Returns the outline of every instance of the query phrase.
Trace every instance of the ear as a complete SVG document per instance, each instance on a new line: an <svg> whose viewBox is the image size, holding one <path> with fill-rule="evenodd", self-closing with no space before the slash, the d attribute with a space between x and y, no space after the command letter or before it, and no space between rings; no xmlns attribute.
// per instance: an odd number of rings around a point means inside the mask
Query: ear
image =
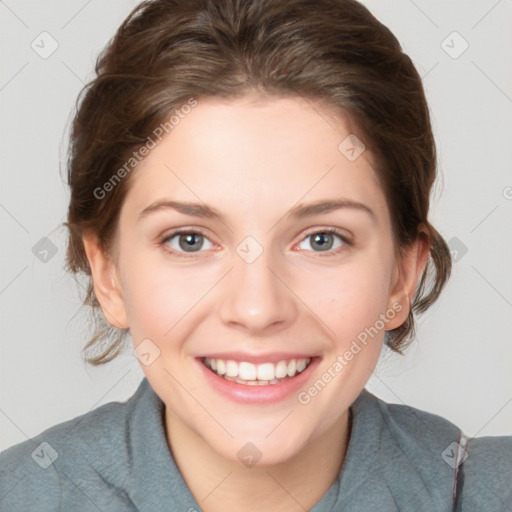
<svg viewBox="0 0 512 512"><path fill-rule="evenodd" d="M105 254L100 244L96 235L91 233L84 234L82 238L86 254L91 270L95 295L100 304L103 313L108 323L115 327L124 329L129 327L127 322L127 318L124 300L116 266L111 256Z"/></svg>
<svg viewBox="0 0 512 512"><path fill-rule="evenodd" d="M430 249L430 239L427 228L422 225L419 229L419 233L417 238L407 249L405 253L397 263L394 272L394 278L391 287L391 292L388 299L388 308L398 312L390 321L386 323L386 330L392 330L402 325L406 320L409 314L420 277L426 266Z"/></svg>

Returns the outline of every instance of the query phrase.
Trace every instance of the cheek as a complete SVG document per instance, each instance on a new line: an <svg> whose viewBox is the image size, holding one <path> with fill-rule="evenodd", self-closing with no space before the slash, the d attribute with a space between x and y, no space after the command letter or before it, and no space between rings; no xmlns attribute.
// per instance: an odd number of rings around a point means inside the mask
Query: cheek
<svg viewBox="0 0 512 512"><path fill-rule="evenodd" d="M345 345L355 338L366 328L373 326L387 307L389 279L389 262L384 254L380 256L375 253L370 253L366 256L356 258L324 273L318 272L318 279L311 280L301 285L304 301L324 323L331 339L335 340L338 345Z"/></svg>
<svg viewBox="0 0 512 512"><path fill-rule="evenodd" d="M215 275L210 278L207 271L192 271L192 267L167 264L165 255L150 251L142 252L138 254L133 254L124 260L123 271L124 295L126 310L131 331L135 343L144 338L149 338L159 344L169 339L170 335L166 336L177 324L181 330L186 322L183 322L217 279Z"/></svg>
<svg viewBox="0 0 512 512"><path fill-rule="evenodd" d="M135 344L141 338L157 339L162 337L174 324L184 308L182 293L183 284L180 280L180 274L167 272L160 261L148 252L141 251L137 254L127 254L123 261L122 272L124 299L129 324Z"/></svg>

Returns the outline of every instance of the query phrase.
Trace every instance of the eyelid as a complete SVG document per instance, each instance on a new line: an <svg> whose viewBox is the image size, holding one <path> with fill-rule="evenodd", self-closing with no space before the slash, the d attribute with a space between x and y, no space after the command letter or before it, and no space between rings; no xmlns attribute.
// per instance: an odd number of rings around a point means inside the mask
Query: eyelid
<svg viewBox="0 0 512 512"><path fill-rule="evenodd" d="M352 235L346 230L341 228L337 228L332 226L321 226L319 227L311 228L311 230L308 230L304 233L302 235L301 241L307 237L317 233L329 233L334 234L347 241L347 243L352 243L353 239L353 235Z"/></svg>
<svg viewBox="0 0 512 512"><path fill-rule="evenodd" d="M205 232L204 228L180 227L170 231L166 234L159 236L159 245L166 246L164 249L168 254L186 258L192 258L206 251L200 251L189 253L182 251L177 251L168 247L167 242L180 234L197 234L202 236L214 245L216 245ZM331 234L339 237L342 241L344 246L352 247L354 245L353 236L340 228L330 227L320 227L312 228L303 232L300 239L295 245L298 245L310 236L320 233L325 234ZM334 256L347 249L343 246L335 250L323 251L307 251L322 257Z"/></svg>
<svg viewBox="0 0 512 512"><path fill-rule="evenodd" d="M341 253L346 251L354 246L354 241L353 236L346 233L346 231L341 229L330 226L331 227L316 227L303 233L300 240L296 245L298 245L310 236L318 233L335 235L343 241L342 246L338 248L325 251L316 251L308 250L307 252L316 255L313 257L336 257Z"/></svg>
<svg viewBox="0 0 512 512"><path fill-rule="evenodd" d="M208 236L203 228L183 227L175 228L165 232L157 237L162 241L167 241L171 239L180 234L197 234L201 235L209 240L213 243Z"/></svg>

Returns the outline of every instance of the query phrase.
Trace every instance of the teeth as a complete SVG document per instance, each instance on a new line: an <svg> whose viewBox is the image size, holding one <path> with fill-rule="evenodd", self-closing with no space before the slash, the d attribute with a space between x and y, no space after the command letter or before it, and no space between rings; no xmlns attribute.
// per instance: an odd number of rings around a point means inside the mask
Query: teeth
<svg viewBox="0 0 512 512"><path fill-rule="evenodd" d="M297 368L297 364L295 360L291 360L288 364L288 370L287 372L289 377L293 377L296 373Z"/></svg>
<svg viewBox="0 0 512 512"><path fill-rule="evenodd" d="M275 368L273 364L271 363L264 363L266 364L262 364L258 365L257 370L257 376L258 380L271 380L275 378ZM249 380L245 377L244 378L245 380ZM240 367L241 367L243 363L241 363Z"/></svg>
<svg viewBox="0 0 512 512"><path fill-rule="evenodd" d="M226 375L229 377L237 377L239 372L238 368L238 364L235 361L229 360L226 363Z"/></svg>
<svg viewBox="0 0 512 512"><path fill-rule="evenodd" d="M211 366L212 369L214 369L213 366L214 363L216 366L216 371L219 375L223 376L226 372L226 366L223 360L214 360L214 362Z"/></svg>
<svg viewBox="0 0 512 512"><path fill-rule="evenodd" d="M284 361L280 361L276 366L275 373L275 377L278 378L283 378L287 376L287 370L288 364Z"/></svg>
<svg viewBox="0 0 512 512"><path fill-rule="evenodd" d="M293 359L280 361L276 364L269 362L256 365L252 363L243 361L238 363L232 360L227 360L204 358L204 364L216 374L223 377L228 380L248 385L271 385L279 383L283 379L295 376L305 370L312 359Z"/></svg>
<svg viewBox="0 0 512 512"><path fill-rule="evenodd" d="M241 362L238 367L238 376L241 380L252 381L256 380L256 367L254 364L246 362ZM259 371L258 374L259 376Z"/></svg>

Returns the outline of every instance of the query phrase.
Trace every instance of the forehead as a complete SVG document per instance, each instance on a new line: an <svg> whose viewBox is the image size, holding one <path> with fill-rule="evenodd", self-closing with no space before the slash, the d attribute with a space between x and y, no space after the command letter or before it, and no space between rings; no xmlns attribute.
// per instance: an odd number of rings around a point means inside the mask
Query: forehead
<svg viewBox="0 0 512 512"><path fill-rule="evenodd" d="M356 201L371 202L377 210L385 207L383 194L373 167L371 152L366 148L357 159L349 160L343 150L352 135L349 120L314 102L300 98L263 99L251 96L235 100L224 100L213 98L202 98L174 127L135 169L125 203L127 208L140 210L156 200L179 197L182 201L206 202L219 210L234 209L246 215L260 215L262 209L287 210L299 202L310 202L326 198L346 198Z"/></svg>

